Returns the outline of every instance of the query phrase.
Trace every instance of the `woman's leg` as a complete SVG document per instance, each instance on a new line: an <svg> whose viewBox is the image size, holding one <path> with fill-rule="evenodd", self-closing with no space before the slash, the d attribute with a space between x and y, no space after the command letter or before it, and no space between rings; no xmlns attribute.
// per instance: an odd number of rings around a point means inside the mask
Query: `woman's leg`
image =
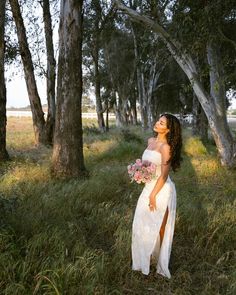
<svg viewBox="0 0 236 295"><path fill-rule="evenodd" d="M163 238L164 236L165 228L168 217L168 207L167 207L162 223L160 230L160 247L162 244Z"/></svg>

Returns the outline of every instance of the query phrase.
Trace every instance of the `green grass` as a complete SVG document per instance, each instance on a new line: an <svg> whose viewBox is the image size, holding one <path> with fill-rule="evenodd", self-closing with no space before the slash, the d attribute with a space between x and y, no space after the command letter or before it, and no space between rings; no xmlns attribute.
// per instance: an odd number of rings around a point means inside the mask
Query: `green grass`
<svg viewBox="0 0 236 295"><path fill-rule="evenodd" d="M0 293L5 295L52 294L144 294L177 295L198 294L207 295L223 294L232 295L236 293L235 222L236 171L229 171L220 166L214 146L204 146L198 138L192 138L187 129L184 133L184 153L181 171L171 175L176 185L178 199L176 225L170 267L172 278L169 280L158 275L153 268L149 276L145 276L138 272L131 271L131 258L130 251L132 219L138 197L143 187L134 184L130 184L126 172L126 165L141 155L147 139L151 134L143 134L139 128L131 128L131 137L112 127L110 134L99 134L92 130L87 129L84 135L84 151L86 164L91 176L84 180L56 180L51 177L50 170L51 149L33 147L33 132L29 121L16 123L13 118L8 121L8 148L12 161L0 166Z"/></svg>

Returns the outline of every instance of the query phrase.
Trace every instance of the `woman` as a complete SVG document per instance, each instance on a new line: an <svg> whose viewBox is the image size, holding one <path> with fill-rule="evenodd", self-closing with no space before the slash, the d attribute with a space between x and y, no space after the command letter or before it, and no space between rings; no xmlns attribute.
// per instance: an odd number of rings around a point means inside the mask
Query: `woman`
<svg viewBox="0 0 236 295"><path fill-rule="evenodd" d="M154 130L157 134L157 138L150 138L148 141L148 146L145 150L142 157L142 161L146 161L154 163L157 167L156 172L156 178L150 182L146 184L139 198L134 216L132 232L132 266L133 270L140 270L143 274L148 275L150 268L150 260L152 259L157 264L157 273L170 278L171 276L168 268L174 230L176 207L176 195L175 186L168 175L171 167L175 171L180 167L182 140L180 122L176 117L170 114L163 114L154 126Z"/></svg>

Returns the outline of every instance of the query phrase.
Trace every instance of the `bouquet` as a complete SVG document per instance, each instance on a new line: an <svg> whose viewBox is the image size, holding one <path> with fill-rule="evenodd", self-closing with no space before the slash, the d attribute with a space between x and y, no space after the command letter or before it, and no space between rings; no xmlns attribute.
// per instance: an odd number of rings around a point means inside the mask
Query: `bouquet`
<svg viewBox="0 0 236 295"><path fill-rule="evenodd" d="M144 162L143 163L141 159L138 159L134 162L136 163L131 163L131 164L127 166L128 174L132 182L134 181L139 184L143 183L147 183L151 181L155 176L156 166L154 163L150 163L146 161Z"/></svg>

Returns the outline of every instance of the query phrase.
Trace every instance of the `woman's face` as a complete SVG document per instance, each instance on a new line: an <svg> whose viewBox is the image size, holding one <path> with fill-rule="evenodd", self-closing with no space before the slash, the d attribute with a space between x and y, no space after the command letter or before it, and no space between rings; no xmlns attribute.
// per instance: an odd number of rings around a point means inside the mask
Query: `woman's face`
<svg viewBox="0 0 236 295"><path fill-rule="evenodd" d="M155 132L162 134L166 134L170 131L169 130L167 127L167 120L165 116L161 116L163 117L160 117L158 121L155 123L154 128L153 128Z"/></svg>

